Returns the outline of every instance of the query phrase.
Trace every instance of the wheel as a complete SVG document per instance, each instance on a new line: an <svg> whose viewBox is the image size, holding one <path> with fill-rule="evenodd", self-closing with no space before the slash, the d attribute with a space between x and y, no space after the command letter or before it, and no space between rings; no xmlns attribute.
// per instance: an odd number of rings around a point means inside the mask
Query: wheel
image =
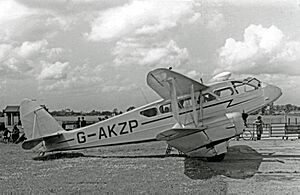
<svg viewBox="0 0 300 195"><path fill-rule="evenodd" d="M244 131L242 135L244 140L251 140L252 138L252 133L249 131Z"/></svg>
<svg viewBox="0 0 300 195"><path fill-rule="evenodd" d="M215 156L209 157L207 157L207 161L212 162L220 162L225 158L225 154L227 153L223 153Z"/></svg>

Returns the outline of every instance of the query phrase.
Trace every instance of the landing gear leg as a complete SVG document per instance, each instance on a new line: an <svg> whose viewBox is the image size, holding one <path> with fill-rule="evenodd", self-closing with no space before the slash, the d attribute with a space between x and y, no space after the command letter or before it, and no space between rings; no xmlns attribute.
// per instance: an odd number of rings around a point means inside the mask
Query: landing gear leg
<svg viewBox="0 0 300 195"><path fill-rule="evenodd" d="M210 162L220 162L224 159L228 149L229 145L229 141L226 141L214 146L214 150L216 154L217 155L213 156L207 157L207 160Z"/></svg>
<svg viewBox="0 0 300 195"><path fill-rule="evenodd" d="M221 162L225 157L226 153L224 153L211 157L207 157L207 161L212 162Z"/></svg>
<svg viewBox="0 0 300 195"><path fill-rule="evenodd" d="M46 152L44 151L46 151L45 142L43 141L42 140L41 144L38 149L39 153L38 156L40 157L44 156Z"/></svg>
<svg viewBox="0 0 300 195"><path fill-rule="evenodd" d="M168 145L165 153L166 155L170 155L172 150L172 146Z"/></svg>

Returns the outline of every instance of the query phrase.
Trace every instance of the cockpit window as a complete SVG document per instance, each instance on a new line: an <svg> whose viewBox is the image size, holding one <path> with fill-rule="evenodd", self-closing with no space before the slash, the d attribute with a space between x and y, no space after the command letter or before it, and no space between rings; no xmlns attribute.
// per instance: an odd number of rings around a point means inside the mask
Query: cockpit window
<svg viewBox="0 0 300 195"><path fill-rule="evenodd" d="M261 87L261 82L255 78L251 79L247 84L251 85L251 86L255 87L256 90L257 88Z"/></svg>
<svg viewBox="0 0 300 195"><path fill-rule="evenodd" d="M261 82L255 78L248 78L243 81L244 82L238 81L233 81L232 84L234 89L237 94L241 94L246 92L255 90L261 87Z"/></svg>
<svg viewBox="0 0 300 195"><path fill-rule="evenodd" d="M250 77L245 79L244 79L243 83L246 83L256 88L256 89L260 87L261 87L261 81L259 81L259 80L255 78Z"/></svg>
<svg viewBox="0 0 300 195"><path fill-rule="evenodd" d="M169 102L168 104L162 105L159 107L159 109L162 114L166 113L171 112L171 105Z"/></svg>
<svg viewBox="0 0 300 195"><path fill-rule="evenodd" d="M237 94L241 94L245 92L245 84L243 82L237 81L233 81L232 84L234 89Z"/></svg>
<svg viewBox="0 0 300 195"><path fill-rule="evenodd" d="M151 117L156 116L158 112L157 109L158 108L150 108L145 110L144 110L140 112L140 114L146 116L147 117Z"/></svg>
<svg viewBox="0 0 300 195"><path fill-rule="evenodd" d="M245 84L245 88L244 86L245 90L245 92L252 91L257 89L258 88L254 86L249 84Z"/></svg>
<svg viewBox="0 0 300 195"><path fill-rule="evenodd" d="M224 97L229 96L234 94L234 92L232 88L230 87L226 87L228 88L224 88L216 90L214 92L217 96Z"/></svg>

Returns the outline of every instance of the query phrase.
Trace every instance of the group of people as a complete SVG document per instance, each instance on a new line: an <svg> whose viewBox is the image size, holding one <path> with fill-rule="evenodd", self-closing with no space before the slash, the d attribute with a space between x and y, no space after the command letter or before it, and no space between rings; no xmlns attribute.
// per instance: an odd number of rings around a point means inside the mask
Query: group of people
<svg viewBox="0 0 300 195"><path fill-rule="evenodd" d="M77 124L76 122L77 128L84 127L88 124L86 122L83 116L80 120L80 117L78 117Z"/></svg>
<svg viewBox="0 0 300 195"><path fill-rule="evenodd" d="M3 140L7 142L11 142L10 141L17 144L25 140L26 140L24 132L20 137L20 131L17 125L18 124L15 124L12 129L12 131L10 131L6 128L4 129L3 134Z"/></svg>

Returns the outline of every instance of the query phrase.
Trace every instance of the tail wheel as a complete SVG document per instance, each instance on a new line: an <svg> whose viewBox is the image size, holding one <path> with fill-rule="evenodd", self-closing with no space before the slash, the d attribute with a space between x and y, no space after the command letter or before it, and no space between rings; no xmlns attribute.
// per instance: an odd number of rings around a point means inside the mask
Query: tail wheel
<svg viewBox="0 0 300 195"><path fill-rule="evenodd" d="M225 158L225 154L227 153L223 153L215 156L209 157L207 157L207 161L212 162L220 162Z"/></svg>

